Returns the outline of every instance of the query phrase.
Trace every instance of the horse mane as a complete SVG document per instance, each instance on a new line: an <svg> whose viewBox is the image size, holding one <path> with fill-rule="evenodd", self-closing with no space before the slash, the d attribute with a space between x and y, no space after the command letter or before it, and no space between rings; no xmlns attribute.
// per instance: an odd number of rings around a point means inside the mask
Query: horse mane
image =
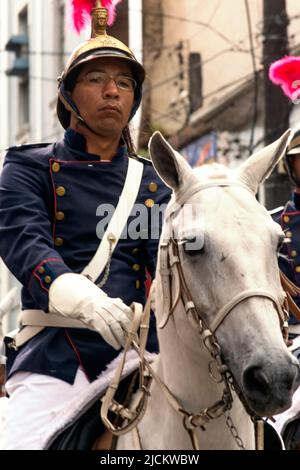
<svg viewBox="0 0 300 470"><path fill-rule="evenodd" d="M214 162L214 163L202 165L203 166L198 167L193 170L197 177L201 179L226 179L232 177L232 170L221 164Z"/></svg>

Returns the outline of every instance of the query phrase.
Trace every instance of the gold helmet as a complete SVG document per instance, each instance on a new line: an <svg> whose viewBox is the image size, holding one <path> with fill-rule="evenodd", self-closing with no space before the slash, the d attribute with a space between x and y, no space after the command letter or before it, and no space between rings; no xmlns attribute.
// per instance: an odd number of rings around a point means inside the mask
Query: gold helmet
<svg viewBox="0 0 300 470"><path fill-rule="evenodd" d="M80 66L89 61L99 58L118 58L126 60L132 69L133 77L137 83L134 94L134 103L129 120L133 117L140 104L142 96L142 87L145 77L145 71L142 65L138 62L133 53L126 45L114 37L107 35L106 30L108 15L107 9L101 6L101 0L96 0L95 7L91 12L92 20L92 27L91 38L78 46L71 55L62 74L58 79L59 87L57 105L57 114L60 122L65 129L70 126L71 113L74 113L78 120L84 123L79 111L70 96L70 92L80 71Z"/></svg>
<svg viewBox="0 0 300 470"><path fill-rule="evenodd" d="M291 181L296 184L297 187L300 187L300 182L296 176L296 175L293 169L293 164L295 156L300 154L300 129L299 129L294 132L294 133L293 137L287 149L284 161L287 172Z"/></svg>

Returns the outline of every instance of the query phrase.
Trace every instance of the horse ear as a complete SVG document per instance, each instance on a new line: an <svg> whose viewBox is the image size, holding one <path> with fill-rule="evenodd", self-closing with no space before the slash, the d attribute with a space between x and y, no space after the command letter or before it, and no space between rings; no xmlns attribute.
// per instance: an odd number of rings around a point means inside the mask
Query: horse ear
<svg viewBox="0 0 300 470"><path fill-rule="evenodd" d="M157 131L152 136L149 143L149 152L152 159L153 165L158 174L165 183L176 192L181 187L186 180L186 177L193 174L191 167L187 163L181 155L173 149L171 145L165 140L161 133Z"/></svg>
<svg viewBox="0 0 300 470"><path fill-rule="evenodd" d="M240 179L245 184L256 194L258 190L259 185L264 182L265 179L269 177L276 165L284 155L291 139L291 130L289 129L276 141L252 155L237 171Z"/></svg>

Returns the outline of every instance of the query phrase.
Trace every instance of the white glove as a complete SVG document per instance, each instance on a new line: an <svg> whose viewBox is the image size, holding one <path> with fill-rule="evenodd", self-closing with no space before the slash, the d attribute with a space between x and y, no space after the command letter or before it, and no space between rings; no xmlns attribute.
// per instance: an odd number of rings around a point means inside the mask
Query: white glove
<svg viewBox="0 0 300 470"><path fill-rule="evenodd" d="M108 343L116 349L120 349L125 344L126 338L125 334L129 329L133 315L133 311L118 298L110 298L92 282L82 275L73 273L65 273L54 280L49 290L49 312L79 320L88 326L96 330L104 339Z"/></svg>

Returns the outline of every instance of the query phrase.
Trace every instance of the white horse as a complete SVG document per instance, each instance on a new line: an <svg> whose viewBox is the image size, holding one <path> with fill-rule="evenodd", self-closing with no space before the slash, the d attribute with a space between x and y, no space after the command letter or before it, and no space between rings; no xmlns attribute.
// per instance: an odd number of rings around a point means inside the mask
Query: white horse
<svg viewBox="0 0 300 470"><path fill-rule="evenodd" d="M255 198L258 187L271 172L282 156L288 144L290 132L286 132L278 141L250 157L236 172L217 164L192 170L180 155L157 133L151 138L150 149L153 164L159 175L173 190L173 197L169 205L161 239L156 278L156 312L160 353L153 367L157 377L152 383L145 415L135 430L119 437L117 449L131 449L138 444L144 449L221 449L255 448L254 424L249 415L268 416L279 413L290 407L293 394L300 382L299 363L289 352L284 342L281 328L286 318L283 306L285 295L281 287L277 259L277 250L285 238L280 226L273 222L267 211ZM228 372L234 377L227 382Z"/></svg>
<svg viewBox="0 0 300 470"><path fill-rule="evenodd" d="M218 164L192 170L180 155L157 132L150 141L150 151L154 166L161 177L173 190L173 197L167 209L160 245L156 278L156 312L160 352L152 365L154 379L143 395L149 397L146 407L138 392L130 409L119 408L114 401L112 406L128 419L116 430L120 435L116 449L222 449L255 448L255 440L261 445L261 421L257 424L255 433L252 419L281 413L290 407L293 394L300 382L299 364L286 347L282 333L287 318L284 306L285 294L281 287L277 259L278 248L286 239L281 227L273 221L265 208L259 204L255 197L258 187L270 173L284 153L289 141L290 131L276 142L251 157L235 172ZM70 427L99 397L113 378L102 406L102 418L110 429L117 429L106 418L118 381L112 368L94 382L74 400L46 436L43 448L48 449L59 434ZM130 350L122 377L130 374L139 363L134 352ZM109 448L110 436L105 434L93 448ZM117 361L120 374L121 354Z"/></svg>

